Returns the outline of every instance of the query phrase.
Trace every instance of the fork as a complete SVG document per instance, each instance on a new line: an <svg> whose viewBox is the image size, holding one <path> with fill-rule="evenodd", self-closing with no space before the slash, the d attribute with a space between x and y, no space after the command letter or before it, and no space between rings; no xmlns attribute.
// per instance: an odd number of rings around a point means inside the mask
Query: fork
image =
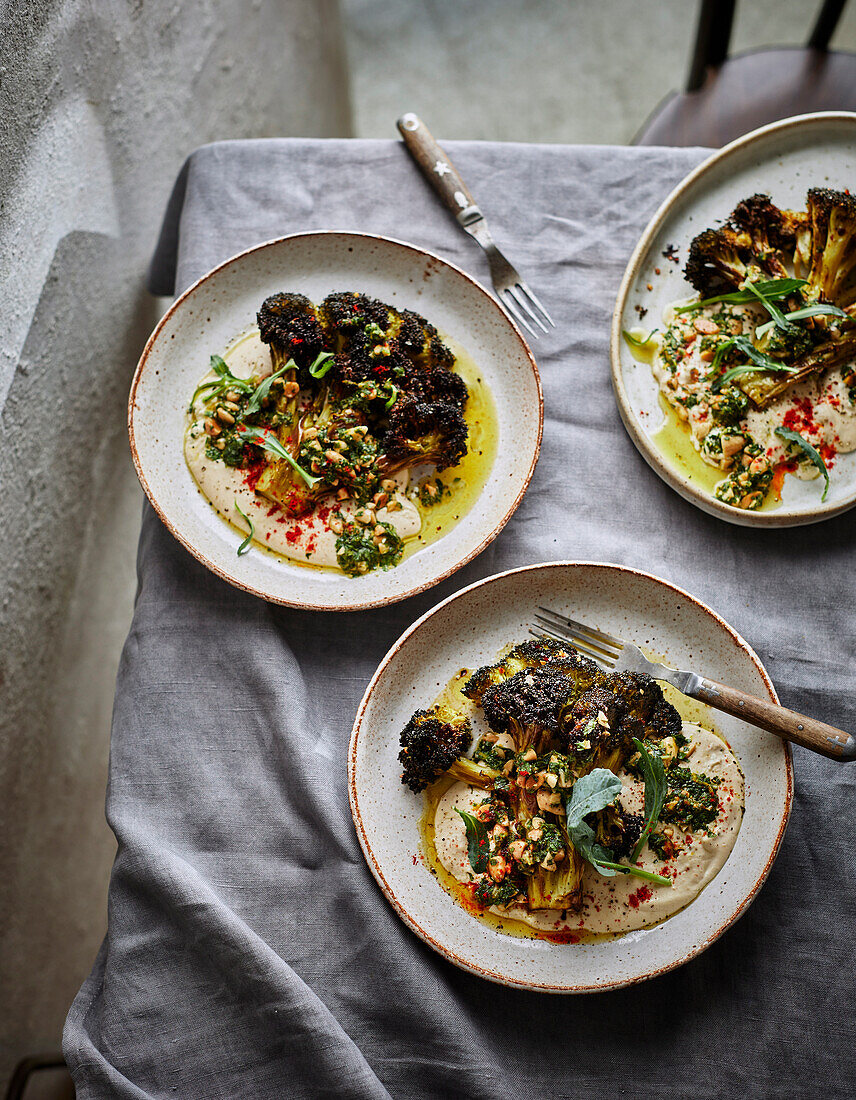
<svg viewBox="0 0 856 1100"><path fill-rule="evenodd" d="M516 270L495 245L481 210L447 155L418 116L408 112L397 121L398 128L408 149L457 221L482 247L487 255L492 281L500 302L516 322L525 327L536 339L540 334L538 329L545 333L556 324L545 308Z"/></svg>
<svg viewBox="0 0 856 1100"><path fill-rule="evenodd" d="M720 710L743 719L786 740L800 745L835 760L850 761L856 759L856 739L839 729L691 672L676 670L648 660L636 645L540 606L535 617L539 625L530 629L531 634L571 642L576 649L610 671L642 673L670 684L685 695Z"/></svg>

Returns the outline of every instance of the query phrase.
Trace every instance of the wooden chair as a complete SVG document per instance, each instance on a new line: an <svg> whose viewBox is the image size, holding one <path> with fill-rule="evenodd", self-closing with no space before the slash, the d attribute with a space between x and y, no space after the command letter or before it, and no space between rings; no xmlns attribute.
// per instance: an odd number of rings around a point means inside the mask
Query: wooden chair
<svg viewBox="0 0 856 1100"><path fill-rule="evenodd" d="M685 93L672 92L653 112L633 140L633 144L718 147L762 125L794 115L823 110L856 110L856 54L829 51L828 46L847 0L824 0L806 47L757 49L728 58L728 51L736 0L702 0L694 52Z"/></svg>

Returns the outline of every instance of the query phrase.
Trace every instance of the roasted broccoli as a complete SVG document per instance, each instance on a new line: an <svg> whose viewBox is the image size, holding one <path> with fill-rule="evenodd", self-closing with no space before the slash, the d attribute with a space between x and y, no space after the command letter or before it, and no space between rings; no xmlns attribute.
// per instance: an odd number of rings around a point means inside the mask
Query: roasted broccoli
<svg viewBox="0 0 856 1100"><path fill-rule="evenodd" d="M650 677L628 673L608 674L572 647L553 639L531 639L512 648L503 658L472 673L461 691L481 708L491 731L480 738L472 759L462 756L472 733L467 719L446 708L416 712L402 735L403 782L417 792L444 773L491 792L489 800L472 812L485 831L489 854L485 869L475 870L475 900L482 904L503 906L525 901L531 909L578 909L582 903L584 858L577 846L578 819L571 829L566 821L578 779L598 767L615 772L636 753L632 738L646 738L662 746L661 755L677 759L682 720ZM587 815L585 826L619 860L631 854L641 833L642 817L626 812L616 801ZM594 776L595 790L603 777Z"/></svg>
<svg viewBox="0 0 856 1100"><path fill-rule="evenodd" d="M769 276L770 272L762 256L755 252L751 236L746 232L727 225L716 229L707 229L694 238L691 243L684 271L685 278L705 299L738 288L745 280Z"/></svg>
<svg viewBox="0 0 856 1100"><path fill-rule="evenodd" d="M432 403L439 402L463 409L468 399L468 388L463 378L458 374L443 367L439 367L434 370L408 370L399 382L399 387L406 396L420 402Z"/></svg>
<svg viewBox="0 0 856 1100"><path fill-rule="evenodd" d="M619 859L629 857L633 851L640 836L644 823L643 815L630 813L617 804L613 804L600 813L597 818L596 834L599 842L614 853Z"/></svg>
<svg viewBox="0 0 856 1100"><path fill-rule="evenodd" d="M436 707L429 710L416 710L400 735L401 750L398 758L403 767L402 781L415 792L421 791L445 773L474 786L485 787L500 774L496 771L474 762L464 755L472 739L472 730L468 719L446 708Z"/></svg>
<svg viewBox="0 0 856 1100"><path fill-rule="evenodd" d="M565 709L590 683L604 677L595 665L586 658L575 655L579 664L577 669L570 658L563 668L550 663L537 668L519 672L508 679L487 688L482 695L481 705L490 728L498 732L509 731L515 739L518 749L540 745L544 737L559 735L559 720Z"/></svg>
<svg viewBox="0 0 856 1100"><path fill-rule="evenodd" d="M785 252L789 249L792 255L796 243L792 236L789 241L781 210L773 204L768 195L756 194L738 203L731 215L730 220L732 227L749 235L753 251L758 260L763 262L764 269L775 277L785 277L788 273L784 263Z"/></svg>
<svg viewBox="0 0 856 1100"><path fill-rule="evenodd" d="M425 464L433 465L439 471L455 465L467 454L467 426L462 414L456 406L445 403L425 403L409 400L395 405L390 412L388 427L381 441L381 455L379 466L385 476L404 468Z"/></svg>
<svg viewBox="0 0 856 1100"><path fill-rule="evenodd" d="M523 670L540 667L552 659L560 661L570 659L575 652L568 644L547 638L533 638L515 646L500 660L492 664L480 668L470 676L462 690L463 694L481 706L485 690L493 684L497 684Z"/></svg>
<svg viewBox="0 0 856 1100"><path fill-rule="evenodd" d="M307 369L322 351L327 350L325 335L315 307L311 301L303 295L295 293L278 293L266 298L258 312L257 319L261 340L270 346L274 372L285 365L288 360L293 360L301 373L300 382L305 385L308 380Z"/></svg>
<svg viewBox="0 0 856 1100"><path fill-rule="evenodd" d="M821 300L845 308L856 303L856 198L849 194L828 189L811 189L807 196L808 212L811 228L811 262L805 294L811 300Z"/></svg>

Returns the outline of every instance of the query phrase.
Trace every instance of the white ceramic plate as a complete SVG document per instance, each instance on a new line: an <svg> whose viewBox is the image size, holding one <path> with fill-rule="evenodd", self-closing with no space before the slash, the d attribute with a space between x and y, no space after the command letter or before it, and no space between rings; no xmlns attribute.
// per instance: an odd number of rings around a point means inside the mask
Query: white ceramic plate
<svg viewBox="0 0 856 1100"><path fill-rule="evenodd" d="M459 907L418 859L423 799L401 785L398 735L415 709L427 705L458 670L487 664L507 643L525 638L537 605L554 608L659 652L670 665L697 670L750 693L777 701L774 689L757 655L722 619L692 596L653 576L618 566L588 563L554 563L505 572L462 590L419 619L390 650L372 680L357 714L349 750L349 794L358 836L370 869L401 919L428 944L461 968L506 985L555 993L587 992L621 987L653 976L685 963L708 946L743 913L765 880L778 851L791 809L793 779L789 746L776 738L734 718L716 713L713 726L725 736L738 757L746 778L746 813L735 847L721 872L688 907L659 926L607 942L573 946L507 936L492 930Z"/></svg>
<svg viewBox="0 0 856 1100"><path fill-rule="evenodd" d="M760 527L784 527L819 522L856 505L856 452L836 457L826 502L821 504L819 482L786 477L780 507L773 511L754 512L728 507L689 479L661 452L653 438L665 421L658 400L658 389L649 365L635 360L621 335L623 329L660 327L664 306L693 292L682 273L691 239L703 229L723 221L740 200L757 192L769 193L778 206L804 210L807 189L817 186L851 190L856 184L856 113L830 112L795 117L763 127L731 143L705 161L675 188L651 220L629 261L614 310L611 338L612 377L620 414L633 441L650 466L683 497L709 513L735 524ZM677 265L662 256L667 245L678 247L680 260ZM637 304L648 310L641 323L635 310Z"/></svg>
<svg viewBox="0 0 856 1100"><path fill-rule="evenodd" d="M460 269L431 254L393 239L334 231L306 233L273 240L236 255L201 278L175 302L150 337L136 371L129 400L129 432L133 456L143 488L168 529L209 569L236 586L280 604L322 610L357 610L395 602L430 587L465 564L493 540L517 508L532 475L540 447L543 414L541 388L536 364L523 338L493 297ZM300 566L257 548L239 558L235 551L241 537L217 515L197 488L183 457L186 406L213 353L220 353L234 336L253 322L263 298L279 290L297 290L317 302L334 290L357 290L420 313L472 356L494 397L499 429L497 455L487 482L475 505L444 537L418 551L395 568L356 578Z"/></svg>

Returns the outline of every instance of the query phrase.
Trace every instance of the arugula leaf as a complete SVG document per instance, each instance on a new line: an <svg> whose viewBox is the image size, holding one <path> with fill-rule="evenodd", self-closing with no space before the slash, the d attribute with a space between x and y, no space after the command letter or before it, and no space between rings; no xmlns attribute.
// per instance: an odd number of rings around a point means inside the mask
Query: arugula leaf
<svg viewBox="0 0 856 1100"><path fill-rule="evenodd" d="M640 740L633 738L634 743L640 755L640 766L645 782L644 807L645 813L645 821L642 831L631 856L631 862L635 864L652 828L659 818L668 789L668 785L662 760L659 754L650 754Z"/></svg>
<svg viewBox="0 0 856 1100"><path fill-rule="evenodd" d="M614 853L597 842L594 831L583 821L568 829L568 836L576 851L604 877L613 877L616 873L629 874L660 885L672 885L672 880L667 877L654 874L637 867L617 862Z"/></svg>
<svg viewBox="0 0 856 1100"><path fill-rule="evenodd" d="M807 280L792 278L767 280L757 280L751 283L753 290L745 289L723 294L675 308L674 313L696 311L710 305L721 303L741 304L756 301L759 295L767 299L781 299L789 296L807 284Z"/></svg>
<svg viewBox="0 0 856 1100"><path fill-rule="evenodd" d="M267 397L273 382L288 371L297 369L297 364L290 358L283 367L263 380L253 392L243 412L243 417L248 417L259 412L264 401Z"/></svg>
<svg viewBox="0 0 856 1100"><path fill-rule="evenodd" d="M825 502L830 482L828 469L822 457L814 447L799 433L781 426L774 429L776 435L790 443L795 444L805 453L821 473L826 484L820 501Z"/></svg>
<svg viewBox="0 0 856 1100"><path fill-rule="evenodd" d="M332 353L328 352L321 352L308 369L310 374L313 378L320 379L324 377L334 364L334 357Z"/></svg>
<svg viewBox="0 0 856 1100"><path fill-rule="evenodd" d="M591 813L596 812L611 804L620 793L622 786L620 778L608 769L599 768L594 770L578 779L574 785L570 797L566 796L566 823L569 830L574 826L582 822L584 817Z"/></svg>
<svg viewBox="0 0 856 1100"><path fill-rule="evenodd" d="M242 426L235 434L236 438L259 447L275 457L287 461L302 478L310 488L314 487L321 479L308 474L295 460L274 435L268 433L261 429Z"/></svg>
<svg viewBox="0 0 856 1100"><path fill-rule="evenodd" d="M796 321L815 316L830 316L848 319L849 315L844 311L833 305L818 302L800 308L784 315L786 321ZM770 331L775 325L775 321L771 321L757 327L755 331L756 338L760 339Z"/></svg>
<svg viewBox="0 0 856 1100"><path fill-rule="evenodd" d="M246 522L249 528L249 533L237 549L237 555L242 556L249 551L251 543L254 537L254 524L248 515L242 511L235 497L234 504L235 509L238 513Z"/></svg>
<svg viewBox="0 0 856 1100"><path fill-rule="evenodd" d="M644 339L634 336L627 330L622 330L622 334L625 340L632 348L643 349L649 342L652 338L659 330L654 328Z"/></svg>
<svg viewBox="0 0 856 1100"><path fill-rule="evenodd" d="M468 844L468 858L474 872L478 874L486 873L488 869L488 840L485 825L471 814L455 807L455 812L459 814L464 822Z"/></svg>

